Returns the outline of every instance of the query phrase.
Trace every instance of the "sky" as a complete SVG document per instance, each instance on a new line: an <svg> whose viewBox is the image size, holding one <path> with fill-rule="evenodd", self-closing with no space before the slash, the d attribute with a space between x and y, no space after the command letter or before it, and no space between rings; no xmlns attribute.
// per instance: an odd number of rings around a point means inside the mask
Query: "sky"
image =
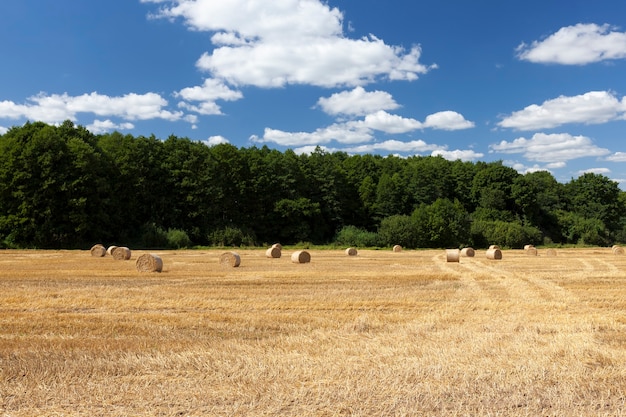
<svg viewBox="0 0 626 417"><path fill-rule="evenodd" d="M57 124L69 119L97 134L117 131L135 136L184 137L211 145L226 142L238 147L266 147L303 153L312 151L318 146L329 152L409 156L440 155L449 160L501 162L523 174L545 169L563 184L587 172L604 175L626 188L626 2L622 0L419 0L82 0L10 0L0 2L0 134L29 120Z"/></svg>

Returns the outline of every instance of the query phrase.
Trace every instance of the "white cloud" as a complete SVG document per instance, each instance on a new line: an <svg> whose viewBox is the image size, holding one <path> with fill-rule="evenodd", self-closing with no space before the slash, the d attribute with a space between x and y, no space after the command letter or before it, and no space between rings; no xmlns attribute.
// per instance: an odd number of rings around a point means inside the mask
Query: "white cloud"
<svg viewBox="0 0 626 417"><path fill-rule="evenodd" d="M390 134L402 134L423 128L426 125L417 120L387 113L386 111L381 110L367 115L361 120L354 120L336 123L324 128L320 128L312 132L288 132L276 129L266 128L262 137L255 135L250 137L250 142L263 143L271 142L283 146L314 146L329 143L333 141L345 144L351 144L368 143L374 140L374 130ZM473 126L473 123L465 121L462 115L449 111L437 113L427 117L429 127L450 130L464 126ZM384 144L389 143L394 145L399 144L404 147L406 143L416 143L414 142L405 142L391 141L374 144L362 145L360 149L378 150ZM439 149L442 147L436 147L428 150ZM342 100L338 98L337 103ZM366 152L360 150L356 152Z"/></svg>
<svg viewBox="0 0 626 417"><path fill-rule="evenodd" d="M388 45L373 35L358 39L345 38L343 32L343 15L339 10L317 0L284 0L280 1L240 0L219 1L209 0L173 0L166 3L155 16L171 19L181 18L191 30L215 32L211 39L214 47L212 51L203 53L196 63L199 68L233 85L250 85L262 87L281 87L288 84L302 84L326 87L363 85L380 78L395 80L414 80L437 65L427 66L419 63L421 48L413 45L408 51L401 47Z"/></svg>
<svg viewBox="0 0 626 417"><path fill-rule="evenodd" d="M96 119L90 124L85 127L90 131L95 134L99 134L114 130L129 130L134 128L133 124L128 122L117 124L110 120L100 120Z"/></svg>
<svg viewBox="0 0 626 417"><path fill-rule="evenodd" d="M231 142L222 136L218 135L216 136L212 136L207 139L208 140L202 141L208 146L214 146L220 144L227 144Z"/></svg>
<svg viewBox="0 0 626 417"><path fill-rule="evenodd" d="M315 145L325 144L334 141L346 144L362 143L371 141L373 137L369 129L365 129L352 124L337 123L327 127L318 129L313 132L286 132L281 130L265 128L263 137L259 137L255 135L251 136L250 141L258 143L265 143L269 142L288 147L296 146Z"/></svg>
<svg viewBox="0 0 626 417"><path fill-rule="evenodd" d="M401 117L397 115L393 115L381 110L372 114L368 114L362 122L356 122L367 128L394 134L404 133L416 130L422 128L422 123L414 119Z"/></svg>
<svg viewBox="0 0 626 417"><path fill-rule="evenodd" d="M368 153L384 151L391 153L397 152L406 153L417 153L430 152L441 148L440 146L426 143L422 140L417 140L405 142L396 140L389 140L381 142L361 145L357 146L349 147L343 150L352 153Z"/></svg>
<svg viewBox="0 0 626 417"><path fill-rule="evenodd" d="M580 170L577 175L582 175L586 173L591 173L601 175L605 175L610 174L611 170L607 168L587 168L589 169Z"/></svg>
<svg viewBox="0 0 626 417"><path fill-rule="evenodd" d="M472 150L456 150L450 151L442 149L439 149L432 152L431 156L442 156L444 159L452 161L458 160L467 161L474 161L484 157L483 153L476 152Z"/></svg>
<svg viewBox="0 0 626 417"><path fill-rule="evenodd" d="M504 118L498 125L505 128L512 128L518 130L531 130L553 128L564 124L571 123L600 124L613 120L624 119L626 115L626 97L620 100L611 93L606 91L592 91L581 95L573 96L561 96L555 99L545 101L540 105L533 104Z"/></svg>
<svg viewBox="0 0 626 417"><path fill-rule="evenodd" d="M441 111L427 116L424 123L424 127L443 130L460 130L474 127L474 123L465 119L461 114L453 111Z"/></svg>
<svg viewBox="0 0 626 417"><path fill-rule="evenodd" d="M4 135L8 130L9 129L3 126L0 126L0 135Z"/></svg>
<svg viewBox="0 0 626 417"><path fill-rule="evenodd" d="M205 79L203 86L199 86L184 88L174 95L183 98L184 100L193 101L214 101L219 99L221 100L234 101L242 98L243 94L239 91L232 89L219 80L211 79Z"/></svg>
<svg viewBox="0 0 626 417"><path fill-rule="evenodd" d="M59 123L65 120L75 121L77 113L90 113L103 117L119 117L126 120L162 119L171 121L180 120L183 116L183 112L172 112L165 109L168 102L156 93L137 94L131 93L117 97L111 97L94 92L77 96L70 96L66 93L47 95L43 93L30 97L27 104L17 104L11 101L0 101L0 118L18 119L23 118L51 123Z"/></svg>
<svg viewBox="0 0 626 417"><path fill-rule="evenodd" d="M536 133L529 139L522 137L516 139L511 142L502 141L498 144L489 145L490 153L497 152L508 154L523 154L526 159L533 161L548 163L561 163L564 161L586 157L599 157L607 155L610 151L606 149L597 147L588 137L582 136L574 136L565 133L555 134Z"/></svg>
<svg viewBox="0 0 626 417"><path fill-rule="evenodd" d="M327 98L321 97L316 104L326 113L330 115L337 115L364 116L380 110L392 110L400 107L389 93L382 91L367 92L363 87L358 86L351 90L333 94Z"/></svg>
<svg viewBox="0 0 626 417"><path fill-rule="evenodd" d="M304 146L293 149L294 153L301 155L304 154L311 154L315 152L318 148L323 151L326 152L331 153L339 151L339 149L333 148L329 148L325 146L307 145L308 146Z"/></svg>
<svg viewBox="0 0 626 417"><path fill-rule="evenodd" d="M607 157L606 160L612 162L626 162L626 152L617 152Z"/></svg>
<svg viewBox="0 0 626 417"><path fill-rule="evenodd" d="M609 25L585 24L580 23L576 25L562 28L542 41L534 41L529 45L522 43L517 48L518 58L537 63L552 63L570 65L582 65L607 60L621 59L626 58L626 33L614 31Z"/></svg>
<svg viewBox="0 0 626 417"><path fill-rule="evenodd" d="M216 102L217 100L234 101L241 99L243 95L240 91L234 90L229 87L219 80L209 78L205 80L202 86L187 87L174 94L175 96L184 99L177 106L204 115L218 115L222 114L220 107ZM189 101L200 102L197 106L188 103Z"/></svg>

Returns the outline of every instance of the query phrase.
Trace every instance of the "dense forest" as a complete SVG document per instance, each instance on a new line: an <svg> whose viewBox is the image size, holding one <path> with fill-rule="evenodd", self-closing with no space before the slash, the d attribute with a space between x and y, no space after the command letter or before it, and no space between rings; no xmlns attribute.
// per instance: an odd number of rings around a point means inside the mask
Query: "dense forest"
<svg viewBox="0 0 626 417"><path fill-rule="evenodd" d="M0 137L0 246L7 248L83 248L95 243L132 245L136 247L188 247L193 245L260 246L276 242L349 245L360 247L382 247L398 244L408 248L484 247L492 243L514 248L529 244L583 244L604 246L626 241L626 197L615 182L599 174L587 173L564 184L545 171L522 174L500 163L449 161L439 157L408 157L329 153L319 149L310 154L299 155L290 150L283 152L265 147L238 148L227 143L210 147L187 138L134 137L116 132L98 135L68 121L58 126L33 121L10 129Z"/></svg>

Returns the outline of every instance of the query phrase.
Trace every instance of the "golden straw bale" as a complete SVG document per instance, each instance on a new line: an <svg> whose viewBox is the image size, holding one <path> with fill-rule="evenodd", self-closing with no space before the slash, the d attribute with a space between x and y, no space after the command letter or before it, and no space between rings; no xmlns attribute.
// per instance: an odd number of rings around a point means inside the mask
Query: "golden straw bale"
<svg viewBox="0 0 626 417"><path fill-rule="evenodd" d="M241 259L238 253L230 251L231 252L225 252L220 255L219 259L219 263L223 266L235 267L239 267L241 262Z"/></svg>
<svg viewBox="0 0 626 417"><path fill-rule="evenodd" d="M490 245L488 249L499 249L497 250L502 249L497 245Z"/></svg>
<svg viewBox="0 0 626 417"><path fill-rule="evenodd" d="M493 248L487 250L486 255L487 259L495 260L499 260L502 259L502 253L500 249Z"/></svg>
<svg viewBox="0 0 626 417"><path fill-rule="evenodd" d="M110 256L112 256L112 252L118 247L116 246L112 246L114 245L107 247L106 253Z"/></svg>
<svg viewBox="0 0 626 417"><path fill-rule="evenodd" d="M546 256L557 256L557 251L555 249L551 248L546 251Z"/></svg>
<svg viewBox="0 0 626 417"><path fill-rule="evenodd" d="M446 249L446 261L449 262L459 262L460 254L460 250L458 249Z"/></svg>
<svg viewBox="0 0 626 417"><path fill-rule="evenodd" d="M277 248L282 251L283 248L281 244L280 243L276 243L271 246L273 248Z"/></svg>
<svg viewBox="0 0 626 417"><path fill-rule="evenodd" d="M95 244L90 250L91 256L96 257L101 257L105 256L106 252L106 250L103 245L99 244Z"/></svg>
<svg viewBox="0 0 626 417"><path fill-rule="evenodd" d="M136 267L139 272L161 272L163 267L163 262L161 258L157 255L153 254L143 254L137 259L136 263Z"/></svg>
<svg viewBox="0 0 626 417"><path fill-rule="evenodd" d="M625 252L623 248L619 246L615 246L614 248L613 246L612 253L615 255L624 255Z"/></svg>
<svg viewBox="0 0 626 417"><path fill-rule="evenodd" d="M534 248L534 245L530 244L528 244L524 246L524 250L528 250L529 249Z"/></svg>
<svg viewBox="0 0 626 417"><path fill-rule="evenodd" d="M345 249L345 254L349 256L356 256L358 253L357 249L352 247Z"/></svg>
<svg viewBox="0 0 626 417"><path fill-rule="evenodd" d="M282 253L281 249L277 246L272 246L266 250L266 257L271 258L280 258Z"/></svg>
<svg viewBox="0 0 626 417"><path fill-rule="evenodd" d="M393 252L401 252L402 250L402 246L400 245L394 245L393 248Z"/></svg>
<svg viewBox="0 0 626 417"><path fill-rule="evenodd" d="M131 252L129 248L127 247L115 247L112 251L111 253L112 257L116 260L129 260L131 257Z"/></svg>
<svg viewBox="0 0 626 417"><path fill-rule="evenodd" d="M302 250L303 251L298 251L294 252L291 256L291 261L295 263L306 263L310 262L311 258L309 252Z"/></svg>
<svg viewBox="0 0 626 417"><path fill-rule="evenodd" d="M537 254L537 250L536 248L532 246L525 250L525 252L526 254L530 256L536 256Z"/></svg>
<svg viewBox="0 0 626 417"><path fill-rule="evenodd" d="M474 249L470 247L466 247L461 250L461 256L468 257L474 257L475 255L475 251Z"/></svg>

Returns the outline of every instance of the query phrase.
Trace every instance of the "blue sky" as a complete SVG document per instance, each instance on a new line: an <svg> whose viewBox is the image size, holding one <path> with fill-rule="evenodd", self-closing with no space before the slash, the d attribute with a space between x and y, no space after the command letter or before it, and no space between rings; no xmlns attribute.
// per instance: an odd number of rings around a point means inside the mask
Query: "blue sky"
<svg viewBox="0 0 626 417"><path fill-rule="evenodd" d="M212 144L227 142L239 147L263 146L307 152L318 146L334 152L416 155L434 155L477 162L501 160L521 173L547 169L562 183L587 172L601 173L626 187L626 4L621 0L474 0L427 0L412 2L397 0L176 0L15 0L0 2L0 56L0 134L31 119L54 124L70 119L97 134L114 131L165 139L171 134Z"/></svg>

